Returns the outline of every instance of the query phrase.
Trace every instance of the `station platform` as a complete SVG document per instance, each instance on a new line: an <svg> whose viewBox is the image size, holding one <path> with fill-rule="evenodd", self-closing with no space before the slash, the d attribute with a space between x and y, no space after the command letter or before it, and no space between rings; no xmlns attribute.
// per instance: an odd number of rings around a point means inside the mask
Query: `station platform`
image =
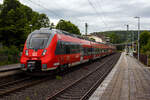
<svg viewBox="0 0 150 100"><path fill-rule="evenodd" d="M126 55L124 54L126 53L122 53L122 54L119 60L116 65L106 78L93 94L89 99L90 100L150 100L150 69L146 67L133 57Z"/></svg>
<svg viewBox="0 0 150 100"><path fill-rule="evenodd" d="M12 64L8 65L0 66L0 72L3 72L15 70L22 68L21 67L19 63L17 64Z"/></svg>

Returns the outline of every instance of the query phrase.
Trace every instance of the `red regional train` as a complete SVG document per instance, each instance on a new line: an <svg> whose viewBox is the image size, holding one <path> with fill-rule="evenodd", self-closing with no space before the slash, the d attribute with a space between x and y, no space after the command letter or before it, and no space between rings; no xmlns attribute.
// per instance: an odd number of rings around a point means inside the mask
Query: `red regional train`
<svg viewBox="0 0 150 100"><path fill-rule="evenodd" d="M36 30L34 31L30 34L29 35L24 46L23 52L20 61L22 69L28 72L40 72L52 70L58 70L60 71L73 66L87 62L101 57L104 56L111 54L115 52L115 47L111 46L113 45L108 45L91 41L82 38L82 37L75 35L69 33L61 30L53 29L41 28L43 29Z"/></svg>

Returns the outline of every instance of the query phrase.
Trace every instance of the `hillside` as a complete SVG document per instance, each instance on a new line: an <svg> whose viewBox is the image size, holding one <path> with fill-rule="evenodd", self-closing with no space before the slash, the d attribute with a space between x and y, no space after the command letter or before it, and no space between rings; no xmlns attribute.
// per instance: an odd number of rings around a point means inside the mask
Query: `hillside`
<svg viewBox="0 0 150 100"><path fill-rule="evenodd" d="M137 38L138 34L137 35L138 31L131 31L131 30L127 32L128 31L119 30L115 30L117 31L112 31L98 32L90 33L93 34L99 34L106 35L104 36L110 37L110 42L115 44L119 43L123 43L127 41L131 41L131 37L133 41L133 37L134 37L134 41L138 39ZM140 33L144 31L143 29L141 32L140 30Z"/></svg>

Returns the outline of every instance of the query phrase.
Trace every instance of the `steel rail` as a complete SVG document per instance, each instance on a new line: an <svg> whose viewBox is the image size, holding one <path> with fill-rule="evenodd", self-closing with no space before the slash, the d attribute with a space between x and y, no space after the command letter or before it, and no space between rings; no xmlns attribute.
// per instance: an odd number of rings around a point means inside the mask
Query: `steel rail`
<svg viewBox="0 0 150 100"><path fill-rule="evenodd" d="M65 92L67 90L79 83L86 78L98 70L108 62L111 61L114 56L113 56L107 60L97 67L94 71L90 72L86 75L82 77L74 82L73 82L69 85L62 89L50 96L48 96L47 100L53 100L57 98L55 97L57 97L61 94ZM74 99L75 99L75 98L74 97Z"/></svg>

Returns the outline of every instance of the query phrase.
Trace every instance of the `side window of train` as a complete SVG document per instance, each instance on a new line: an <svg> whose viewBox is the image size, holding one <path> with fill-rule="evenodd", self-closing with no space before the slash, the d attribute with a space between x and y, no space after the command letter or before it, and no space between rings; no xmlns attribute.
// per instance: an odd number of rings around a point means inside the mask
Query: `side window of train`
<svg viewBox="0 0 150 100"><path fill-rule="evenodd" d="M80 53L80 46L81 45L77 44L77 53Z"/></svg>
<svg viewBox="0 0 150 100"><path fill-rule="evenodd" d="M80 53L80 44L77 44L77 53Z"/></svg>
<svg viewBox="0 0 150 100"><path fill-rule="evenodd" d="M88 48L88 55L92 54L91 53L91 48Z"/></svg>
<svg viewBox="0 0 150 100"><path fill-rule="evenodd" d="M79 45L75 44L75 53L78 53L78 46Z"/></svg>
<svg viewBox="0 0 150 100"><path fill-rule="evenodd" d="M70 54L70 48L71 44L67 42L65 42L66 52L66 54Z"/></svg>
<svg viewBox="0 0 150 100"><path fill-rule="evenodd" d="M70 43L70 53L73 54L75 50L74 48L74 44L72 43Z"/></svg>
<svg viewBox="0 0 150 100"><path fill-rule="evenodd" d="M61 46L60 41L59 39L56 46L55 54L57 55L61 54L60 50Z"/></svg>
<svg viewBox="0 0 150 100"><path fill-rule="evenodd" d="M66 48L65 41L61 41L61 52L62 54L66 54Z"/></svg>
<svg viewBox="0 0 150 100"><path fill-rule="evenodd" d="M56 47L55 54L57 55L66 54L66 49L65 42L63 41L58 40Z"/></svg>
<svg viewBox="0 0 150 100"><path fill-rule="evenodd" d="M72 46L72 52L70 53L75 54L76 52L76 45L74 43Z"/></svg>
<svg viewBox="0 0 150 100"><path fill-rule="evenodd" d="M81 55L84 56L84 48L85 47L81 46L80 45Z"/></svg>
<svg viewBox="0 0 150 100"><path fill-rule="evenodd" d="M87 49L88 48L84 47L84 56L88 55L87 54Z"/></svg>

